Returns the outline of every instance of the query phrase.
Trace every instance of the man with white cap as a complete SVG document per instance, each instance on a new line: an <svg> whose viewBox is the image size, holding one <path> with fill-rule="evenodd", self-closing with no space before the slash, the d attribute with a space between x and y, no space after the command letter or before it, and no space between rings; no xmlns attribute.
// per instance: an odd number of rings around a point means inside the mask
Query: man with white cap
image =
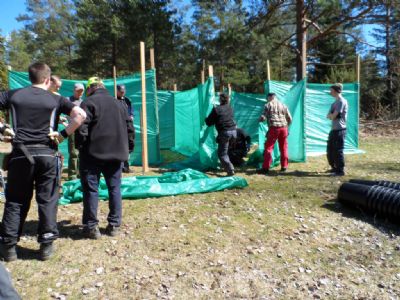
<svg viewBox="0 0 400 300"><path fill-rule="evenodd" d="M73 180L78 178L79 172L78 160L79 152L76 148L75 145L75 134L73 134L68 137L68 149L69 153L68 166L68 180ZM84 85L81 83L75 83L74 88L73 95L69 97L69 100L74 104L78 106L82 103L82 96L84 92Z"/></svg>

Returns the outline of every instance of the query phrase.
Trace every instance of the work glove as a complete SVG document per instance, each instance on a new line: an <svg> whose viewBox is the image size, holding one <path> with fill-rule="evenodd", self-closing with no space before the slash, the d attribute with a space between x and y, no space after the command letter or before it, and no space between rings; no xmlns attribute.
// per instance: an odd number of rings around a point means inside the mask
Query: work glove
<svg viewBox="0 0 400 300"><path fill-rule="evenodd" d="M51 140L57 145L58 145L64 141L64 137L57 131L53 131L48 134L48 135Z"/></svg>
<svg viewBox="0 0 400 300"><path fill-rule="evenodd" d="M13 139L15 136L15 134L12 128L7 127L4 131L3 134L3 141L7 143L11 143Z"/></svg>

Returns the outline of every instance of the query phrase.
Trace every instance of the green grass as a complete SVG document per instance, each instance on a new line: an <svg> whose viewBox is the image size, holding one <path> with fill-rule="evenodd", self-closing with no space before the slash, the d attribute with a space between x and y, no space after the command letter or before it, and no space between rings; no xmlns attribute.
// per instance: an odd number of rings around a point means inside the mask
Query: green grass
<svg viewBox="0 0 400 300"><path fill-rule="evenodd" d="M21 260L7 264L16 287L23 299L50 299L62 295L69 299L154 299L164 298L186 299L191 298L212 299L253 298L284 299L310 299L314 297L325 299L396 299L400 293L400 250L399 228L381 219L343 207L334 201L340 183L352 178L386 179L400 182L400 138L394 137L362 139L361 147L367 154L346 156L348 174L343 178L329 177L323 172L328 168L325 157L310 158L307 163L290 164L288 174L266 176L238 173L249 181L249 187L241 190L229 190L215 193L177 196L124 202L123 235L117 238L104 237L98 241L85 240L80 237L81 203L59 208L60 236L56 243L57 251L55 257L46 263L36 260L38 246L35 239L37 213L36 206L32 207L20 246ZM106 227L107 202L101 202L99 216L102 228Z"/></svg>

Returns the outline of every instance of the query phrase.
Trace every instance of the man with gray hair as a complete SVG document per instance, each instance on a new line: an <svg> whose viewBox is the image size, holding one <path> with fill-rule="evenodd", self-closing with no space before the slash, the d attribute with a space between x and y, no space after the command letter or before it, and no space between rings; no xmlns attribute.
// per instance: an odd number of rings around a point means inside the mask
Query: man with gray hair
<svg viewBox="0 0 400 300"><path fill-rule="evenodd" d="M348 108L348 102L342 95L343 86L339 83L330 86L330 94L335 98L335 102L331 106L327 118L332 121L332 128L329 134L327 145L327 157L331 170L333 176L341 176L345 175L344 169L345 165L344 154L344 148L346 133L346 127Z"/></svg>

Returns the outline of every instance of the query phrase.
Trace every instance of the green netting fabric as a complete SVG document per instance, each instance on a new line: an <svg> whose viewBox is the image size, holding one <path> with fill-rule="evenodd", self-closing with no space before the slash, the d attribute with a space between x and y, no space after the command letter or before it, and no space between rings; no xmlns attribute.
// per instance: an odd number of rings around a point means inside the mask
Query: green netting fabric
<svg viewBox="0 0 400 300"><path fill-rule="evenodd" d="M161 161L160 151L158 110L155 75L155 70L148 70L146 73L146 95L147 107L148 148L149 164L159 164ZM134 113L134 123L136 132L135 147L134 151L130 157L130 164L140 165L142 149L140 129L141 95L141 77L139 73L127 76L117 78L117 84L126 84L126 96L130 98L133 103ZM30 85L28 73L11 71L8 73L10 89L22 88ZM60 94L66 97L72 96L73 91L73 87L75 83L79 82L85 85L87 81L64 80L60 90ZM58 147L65 157L64 164L68 163L68 149L67 142L65 141ZM113 79L104 79L105 86L113 96L114 94L114 83Z"/></svg>
<svg viewBox="0 0 400 300"><path fill-rule="evenodd" d="M121 189L122 199L136 199L154 197L158 197L185 194L202 193L218 191L226 189L239 188L245 188L248 184L244 178L238 177L210 178L205 174L191 169L186 169L179 172L164 173L162 176L152 176L126 177L122 178ZM82 201L82 191L79 179L63 183L63 195L58 204L63 205ZM104 200L108 199L108 190L104 179L102 178L99 185L99 199Z"/></svg>
<svg viewBox="0 0 400 300"><path fill-rule="evenodd" d="M159 122L160 134L160 149L169 149L175 147L175 112L174 97L174 93L170 91L161 91L157 91L158 107Z"/></svg>

